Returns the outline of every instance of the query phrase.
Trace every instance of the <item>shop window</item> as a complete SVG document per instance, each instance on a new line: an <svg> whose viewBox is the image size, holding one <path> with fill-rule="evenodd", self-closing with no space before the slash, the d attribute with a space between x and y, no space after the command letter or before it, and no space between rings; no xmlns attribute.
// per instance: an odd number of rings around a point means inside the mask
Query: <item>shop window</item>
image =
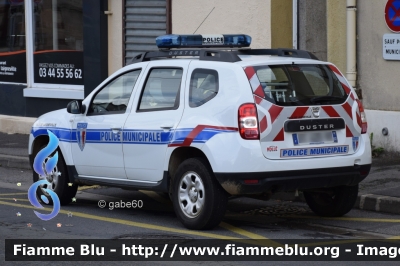
<svg viewBox="0 0 400 266"><path fill-rule="evenodd" d="M34 83L62 84L69 85L84 85L83 78L84 78L83 67L83 25L82 0L43 0L34 3L33 8L34 13L33 18L33 32L32 37L34 57L34 63L33 67L34 75Z"/></svg>
<svg viewBox="0 0 400 266"><path fill-rule="evenodd" d="M67 97L79 98L83 97L84 74L83 61L83 0L0 0L0 83L28 84L28 88L24 90L24 97L42 97L63 98ZM60 90L68 89L68 95L60 96ZM33 21L27 24L26 21Z"/></svg>
<svg viewBox="0 0 400 266"><path fill-rule="evenodd" d="M26 58L25 23L24 0L10 0L8 1L0 1L0 82L26 83Z"/></svg>

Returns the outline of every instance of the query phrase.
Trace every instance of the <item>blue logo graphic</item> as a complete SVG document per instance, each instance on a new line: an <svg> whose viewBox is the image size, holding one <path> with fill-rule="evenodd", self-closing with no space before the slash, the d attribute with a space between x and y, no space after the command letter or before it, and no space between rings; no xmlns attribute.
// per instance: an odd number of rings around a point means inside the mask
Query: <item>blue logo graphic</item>
<svg viewBox="0 0 400 266"><path fill-rule="evenodd" d="M40 186L47 185L47 188L41 187L42 191L48 194L51 198L53 202L53 211L49 214L42 214L36 211L34 211L38 218L46 221L50 220L55 217L59 213L60 209L60 202L58 197L56 193L48 188L52 184L48 181L49 177L59 173L54 173L54 170L57 164L58 160L58 152L55 153L53 157L47 157L57 149L59 142L58 138L51 132L47 129L47 133L49 137L49 142L47 146L40 151L39 151L34 160L33 166L34 170L39 176L40 180L31 185L28 191L28 198L32 205L37 208L44 208L39 202L36 196L36 191ZM48 204L49 202L48 198L44 195L41 196L42 201Z"/></svg>

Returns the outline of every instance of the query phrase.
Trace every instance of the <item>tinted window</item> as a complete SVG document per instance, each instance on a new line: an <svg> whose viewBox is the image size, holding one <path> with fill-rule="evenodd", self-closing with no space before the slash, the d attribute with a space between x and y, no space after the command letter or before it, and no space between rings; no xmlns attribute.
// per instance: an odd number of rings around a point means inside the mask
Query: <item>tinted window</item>
<svg viewBox="0 0 400 266"><path fill-rule="evenodd" d="M324 65L277 65L275 66L264 66L254 67L265 94L266 99L278 105L286 106L289 105L310 105L333 104L341 104L346 100L347 96L341 84L336 76L328 66Z"/></svg>
<svg viewBox="0 0 400 266"><path fill-rule="evenodd" d="M193 71L191 77L189 95L189 107L196 107L200 106L209 101L217 95L219 88L218 75L217 71L213 70L203 69L197 69Z"/></svg>
<svg viewBox="0 0 400 266"><path fill-rule="evenodd" d="M164 110L177 109L179 106L179 94L183 70L181 69L161 68L152 69L148 77L144 88L142 94L138 109L139 111Z"/></svg>
<svg viewBox="0 0 400 266"><path fill-rule="evenodd" d="M140 70L136 70L131 72L126 73L116 78L109 83L103 88L97 94L94 98L88 111L88 113L93 115L98 114L106 114L123 113L125 112L135 84L140 73Z"/></svg>

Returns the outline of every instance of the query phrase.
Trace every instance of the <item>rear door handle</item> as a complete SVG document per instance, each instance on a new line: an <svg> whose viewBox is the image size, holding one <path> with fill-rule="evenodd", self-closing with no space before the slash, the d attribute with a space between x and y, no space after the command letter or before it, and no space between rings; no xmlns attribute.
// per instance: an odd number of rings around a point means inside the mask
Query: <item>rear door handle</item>
<svg viewBox="0 0 400 266"><path fill-rule="evenodd" d="M161 125L160 127L165 130L169 130L174 127L173 126L173 125Z"/></svg>
<svg viewBox="0 0 400 266"><path fill-rule="evenodd" d="M116 128L111 128L112 132L115 134L119 134L121 132L122 128L114 127Z"/></svg>

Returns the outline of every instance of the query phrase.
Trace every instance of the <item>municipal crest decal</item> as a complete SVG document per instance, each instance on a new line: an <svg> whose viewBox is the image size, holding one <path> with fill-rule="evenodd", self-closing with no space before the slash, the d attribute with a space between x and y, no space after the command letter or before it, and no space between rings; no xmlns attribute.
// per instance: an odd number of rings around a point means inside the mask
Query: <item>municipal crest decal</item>
<svg viewBox="0 0 400 266"><path fill-rule="evenodd" d="M353 151L356 152L357 148L358 150L359 142L359 137L353 137L352 140Z"/></svg>
<svg viewBox="0 0 400 266"><path fill-rule="evenodd" d="M76 136L78 145L81 150L82 152L85 146L86 140L87 127L89 125L86 123L77 123L77 127Z"/></svg>

